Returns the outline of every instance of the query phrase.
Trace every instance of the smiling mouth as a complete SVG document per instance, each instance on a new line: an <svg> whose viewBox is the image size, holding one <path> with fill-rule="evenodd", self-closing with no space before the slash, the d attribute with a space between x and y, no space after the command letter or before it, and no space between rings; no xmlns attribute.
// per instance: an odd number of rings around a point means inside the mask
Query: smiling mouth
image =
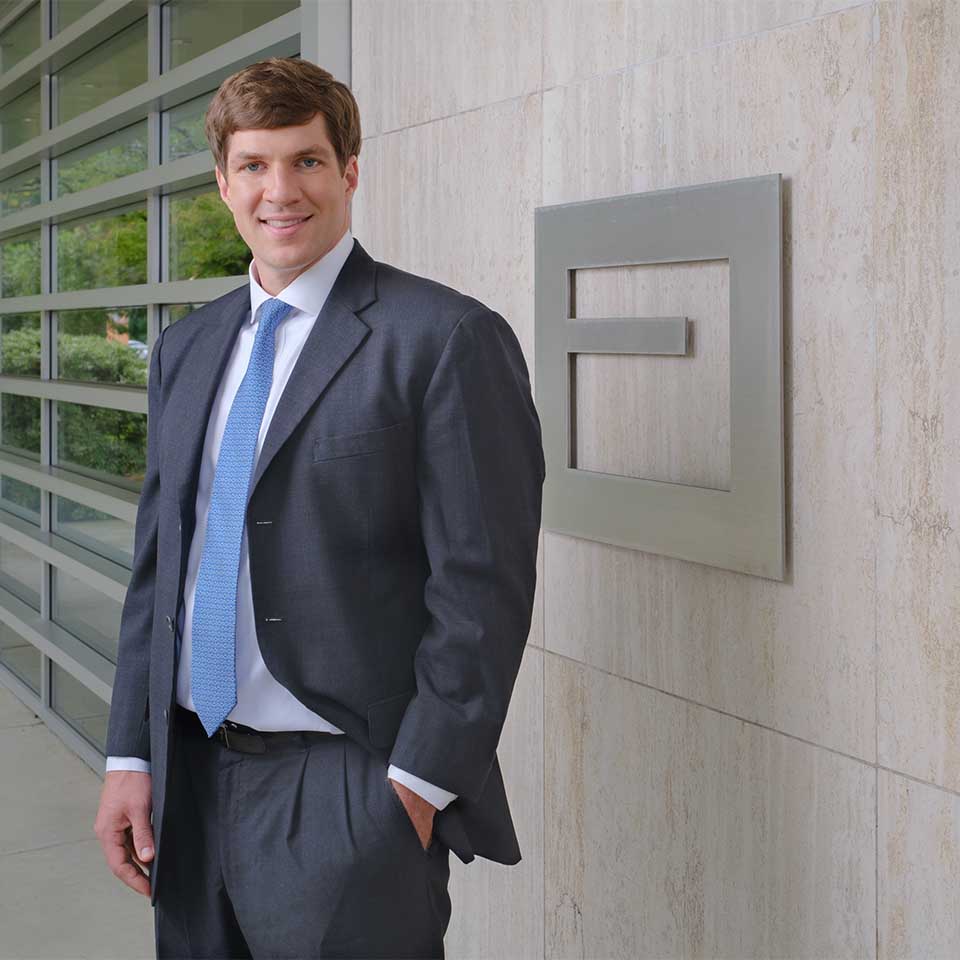
<svg viewBox="0 0 960 960"><path fill-rule="evenodd" d="M312 217L312 215L307 215L296 219L282 218L259 218L260 222L276 229L288 228L304 222Z"/></svg>

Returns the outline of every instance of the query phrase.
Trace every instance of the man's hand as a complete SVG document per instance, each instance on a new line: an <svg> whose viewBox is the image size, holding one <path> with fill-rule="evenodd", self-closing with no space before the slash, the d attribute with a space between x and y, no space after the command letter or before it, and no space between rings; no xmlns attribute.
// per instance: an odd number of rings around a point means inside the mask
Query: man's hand
<svg viewBox="0 0 960 960"><path fill-rule="evenodd" d="M429 846L433 832L433 821L437 808L405 785L388 777L389 782L398 795L419 836L421 845L425 851Z"/></svg>
<svg viewBox="0 0 960 960"><path fill-rule="evenodd" d="M150 893L149 876L141 869L154 858L154 843L150 817L152 807L151 774L134 771L115 770L106 773L94 830L101 844L107 864L115 875L135 891L149 897Z"/></svg>

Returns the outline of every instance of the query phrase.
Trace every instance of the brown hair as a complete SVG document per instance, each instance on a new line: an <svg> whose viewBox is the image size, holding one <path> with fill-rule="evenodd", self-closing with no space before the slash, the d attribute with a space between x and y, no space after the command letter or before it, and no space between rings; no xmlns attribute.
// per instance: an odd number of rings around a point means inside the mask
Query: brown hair
<svg viewBox="0 0 960 960"><path fill-rule="evenodd" d="M217 166L225 177L229 135L240 129L269 129L308 123L318 113L324 115L328 136L336 152L341 176L351 155L360 155L361 131L359 109L350 89L321 67L303 59L272 57L245 67L224 80L211 101L205 116L205 134Z"/></svg>

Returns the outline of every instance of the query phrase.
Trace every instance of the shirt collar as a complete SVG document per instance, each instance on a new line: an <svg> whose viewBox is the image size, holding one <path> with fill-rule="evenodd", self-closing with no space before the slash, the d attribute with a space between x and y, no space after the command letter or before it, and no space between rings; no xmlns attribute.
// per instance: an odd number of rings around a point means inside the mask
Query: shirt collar
<svg viewBox="0 0 960 960"><path fill-rule="evenodd" d="M294 308L315 317L319 314L344 264L352 250L354 241L349 227L335 246L283 289L276 297ZM250 316L248 322L252 324L261 305L273 297L260 286L255 269L255 260L251 260L248 270L250 290Z"/></svg>

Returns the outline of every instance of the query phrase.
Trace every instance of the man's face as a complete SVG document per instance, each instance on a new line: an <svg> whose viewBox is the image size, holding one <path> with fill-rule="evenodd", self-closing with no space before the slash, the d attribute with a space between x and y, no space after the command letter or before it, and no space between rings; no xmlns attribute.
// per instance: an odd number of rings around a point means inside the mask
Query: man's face
<svg viewBox="0 0 960 960"><path fill-rule="evenodd" d="M217 166L216 175L221 197L232 212L238 231L252 252L259 281L265 291L275 296L291 281L334 247L350 224L350 201L358 181L357 156L351 156L341 176L336 155L327 135L325 118L319 113L307 124L273 129L248 129L235 131L228 139L226 176Z"/></svg>

